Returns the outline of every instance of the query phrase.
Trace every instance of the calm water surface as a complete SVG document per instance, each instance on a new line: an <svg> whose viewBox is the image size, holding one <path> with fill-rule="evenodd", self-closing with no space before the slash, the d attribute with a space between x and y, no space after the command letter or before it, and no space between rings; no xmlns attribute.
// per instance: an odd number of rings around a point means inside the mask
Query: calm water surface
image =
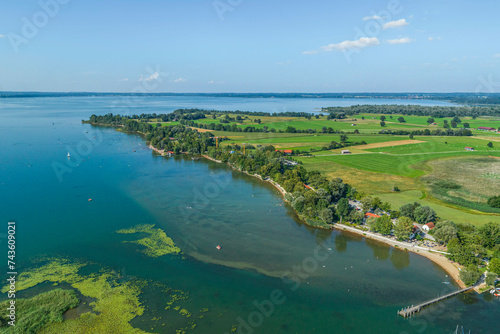
<svg viewBox="0 0 500 334"><path fill-rule="evenodd" d="M398 309L433 297L457 286L444 284L448 279L445 272L423 257L400 251L361 237L340 232L311 229L300 222L273 187L252 177L230 170L227 166L189 157L163 158L155 156L140 137L117 132L110 128L96 128L79 123L93 114L118 113L167 112L183 107L271 111L314 111L323 106L375 103L394 103L394 100L344 100L264 99L177 97L144 98L135 106L111 97L93 98L49 98L0 100L0 137L3 149L0 158L0 223L16 219L18 256L22 268L41 255L60 256L90 261L128 275L158 281L170 287L188 292L190 297L183 307L193 312L205 308L209 309L204 319L198 319L193 333L229 333L232 326L245 321L240 333L452 333L458 324L476 333L498 333L496 323L500 315L500 303L489 295L467 294L428 308L409 321L396 316ZM166 256L155 259L143 256L134 245L121 243L125 238L115 231L144 223L155 224L165 230L182 250L185 256ZM152 332L171 333L187 324L187 319L164 309L167 298L152 287L147 287L141 298L146 307L145 314L133 320L133 325ZM275 289L282 292L279 304L256 313ZM79 162L74 153L68 170L58 176L53 167L68 164L67 151L82 153ZM290 282L292 277L301 277L299 283Z"/></svg>

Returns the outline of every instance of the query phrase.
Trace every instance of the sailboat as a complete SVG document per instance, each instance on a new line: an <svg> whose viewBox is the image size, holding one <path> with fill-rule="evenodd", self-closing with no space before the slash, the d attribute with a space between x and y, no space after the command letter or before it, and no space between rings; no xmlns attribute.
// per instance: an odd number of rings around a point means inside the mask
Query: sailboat
<svg viewBox="0 0 500 334"><path fill-rule="evenodd" d="M68 151L67 155L68 160L71 156L69 152Z"/></svg>

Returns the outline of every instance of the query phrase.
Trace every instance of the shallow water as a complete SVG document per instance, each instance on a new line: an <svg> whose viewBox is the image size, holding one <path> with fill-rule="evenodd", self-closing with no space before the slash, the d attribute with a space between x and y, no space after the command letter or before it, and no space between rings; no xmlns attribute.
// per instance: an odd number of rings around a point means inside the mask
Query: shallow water
<svg viewBox="0 0 500 334"><path fill-rule="evenodd" d="M410 320L397 317L396 310L431 298L457 286L443 284L446 273L428 259L344 232L313 229L302 224L271 185L213 162L189 157L163 158L154 155L139 136L120 133L111 128L96 128L79 123L93 114L103 114L111 111L114 98L52 98L0 100L0 134L3 150L0 160L0 220L7 231L6 222L16 220L19 272L40 255L61 256L93 262L113 269L125 276L149 279L190 294L183 306L197 316L200 309L209 308L192 333L229 333L232 326L241 323L240 333L452 333L458 324L476 333L496 333L495 322L500 315L498 299L469 293L428 308ZM178 107L198 107L249 110L259 104L264 112L286 105L288 110L311 111L334 102L317 100L281 101L277 99L181 98L174 101L163 98L147 98L129 113L170 111ZM144 256L136 245L122 243L131 236L114 233L120 229L144 223L155 224L163 229L183 251L184 256L164 256L156 259ZM134 325L151 332L170 333L186 325L187 319L165 309L166 296L151 284L140 297L146 307L145 314L133 320ZM36 289L19 296L34 294Z"/></svg>

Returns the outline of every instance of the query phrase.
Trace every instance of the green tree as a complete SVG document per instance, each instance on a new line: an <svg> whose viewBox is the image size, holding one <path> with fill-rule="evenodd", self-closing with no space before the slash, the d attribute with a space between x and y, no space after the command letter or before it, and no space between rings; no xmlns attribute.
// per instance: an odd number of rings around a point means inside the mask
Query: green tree
<svg viewBox="0 0 500 334"><path fill-rule="evenodd" d="M406 216L412 219L414 219L414 212L416 209L417 208L421 206L421 204L417 202L413 202L415 203L409 203L404 205L400 207L401 216Z"/></svg>
<svg viewBox="0 0 500 334"><path fill-rule="evenodd" d="M344 134L341 134L340 137L340 141L343 143L347 142L348 138L348 136Z"/></svg>
<svg viewBox="0 0 500 334"><path fill-rule="evenodd" d="M500 195L498 196L494 196L489 198L487 202L488 205L495 208L500 208Z"/></svg>
<svg viewBox="0 0 500 334"><path fill-rule="evenodd" d="M498 276L496 273L492 272L488 272L487 277L486 275L485 281L487 285L493 286Z"/></svg>
<svg viewBox="0 0 500 334"><path fill-rule="evenodd" d="M415 210L413 214L413 218L418 222L422 224L424 224L435 221L437 217L437 216L434 210L428 206L420 206L415 209Z"/></svg>
<svg viewBox="0 0 500 334"><path fill-rule="evenodd" d="M480 238L482 246L492 249L496 246L500 244L500 223L495 223L491 222L482 226L478 229L478 234Z"/></svg>
<svg viewBox="0 0 500 334"><path fill-rule="evenodd" d="M463 123L463 127L467 129L468 128L470 128L470 124L466 122L467 123Z"/></svg>
<svg viewBox="0 0 500 334"><path fill-rule="evenodd" d="M478 281L481 276L481 274L476 265L470 265L466 267L468 268L463 268L460 273L459 276L462 281L468 286L470 286L474 284Z"/></svg>
<svg viewBox="0 0 500 334"><path fill-rule="evenodd" d="M401 123L405 123L406 122L404 118L405 117L399 117L397 120Z"/></svg>
<svg viewBox="0 0 500 334"><path fill-rule="evenodd" d="M322 210L321 211L319 215L320 219L325 223L331 223L333 220L333 214L331 209L327 208L326 208Z"/></svg>
<svg viewBox="0 0 500 334"><path fill-rule="evenodd" d="M488 142L487 146L490 148L493 148L493 143L492 142Z"/></svg>
<svg viewBox="0 0 500 334"><path fill-rule="evenodd" d="M381 127L383 127L387 124L383 121L380 122Z"/></svg>
<svg viewBox="0 0 500 334"><path fill-rule="evenodd" d="M398 219L394 227L394 232L397 239L402 241L403 240L408 240L413 232L413 224L410 218L403 216Z"/></svg>
<svg viewBox="0 0 500 334"><path fill-rule="evenodd" d="M336 210L337 215L342 218L348 216L350 212L351 207L350 207L348 199L344 197L340 199L337 205Z"/></svg>
<svg viewBox="0 0 500 334"><path fill-rule="evenodd" d="M377 218L375 226L375 232L378 232L384 235L390 234L394 226L389 216L385 215L381 216L382 217Z"/></svg>
<svg viewBox="0 0 500 334"><path fill-rule="evenodd" d="M441 243L448 243L453 239L457 240L458 234L458 229L456 225L452 222L447 220L446 221L442 221L438 222L433 230L433 235L436 240Z"/></svg>
<svg viewBox="0 0 500 334"><path fill-rule="evenodd" d="M492 258L489 263L488 269L489 271L497 273L500 272L500 258Z"/></svg>
<svg viewBox="0 0 500 334"><path fill-rule="evenodd" d="M372 207L372 205L373 199L369 196L365 196L367 197L363 197L360 201L361 202L363 211L365 212L369 211Z"/></svg>
<svg viewBox="0 0 500 334"><path fill-rule="evenodd" d="M432 118L428 118L427 121L428 124L430 124L434 123L435 120Z"/></svg>
<svg viewBox="0 0 500 334"><path fill-rule="evenodd" d="M382 115L380 118L381 121L385 121L386 120L386 116Z"/></svg>

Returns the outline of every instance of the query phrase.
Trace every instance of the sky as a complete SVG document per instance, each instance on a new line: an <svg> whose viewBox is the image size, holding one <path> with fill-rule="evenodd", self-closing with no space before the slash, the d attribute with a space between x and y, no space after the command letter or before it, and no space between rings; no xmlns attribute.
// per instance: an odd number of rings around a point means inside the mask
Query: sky
<svg viewBox="0 0 500 334"><path fill-rule="evenodd" d="M0 91L101 92L149 93L160 92L417 92L500 92L500 22L498 18L500 2L496 0L471 1L459 0L360 0L343 1L329 0L103 0L25 0L4 2L0 14Z"/></svg>

